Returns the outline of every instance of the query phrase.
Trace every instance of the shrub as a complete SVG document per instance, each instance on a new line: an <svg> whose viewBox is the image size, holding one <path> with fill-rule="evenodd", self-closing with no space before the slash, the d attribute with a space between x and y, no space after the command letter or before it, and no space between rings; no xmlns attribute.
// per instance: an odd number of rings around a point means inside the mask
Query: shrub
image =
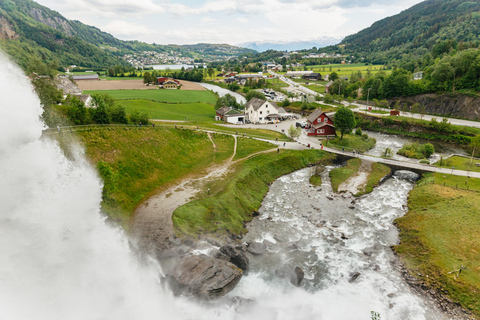
<svg viewBox="0 0 480 320"><path fill-rule="evenodd" d="M355 131L355 135L360 136L362 136L362 132L361 128L357 128Z"/></svg>

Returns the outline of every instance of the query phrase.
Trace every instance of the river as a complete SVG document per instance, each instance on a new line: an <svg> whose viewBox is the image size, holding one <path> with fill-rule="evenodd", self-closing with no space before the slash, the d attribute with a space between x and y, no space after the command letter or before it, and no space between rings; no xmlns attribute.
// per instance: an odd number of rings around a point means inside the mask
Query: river
<svg viewBox="0 0 480 320"><path fill-rule="evenodd" d="M85 157L82 149L77 147L67 159L56 141L41 136L44 126L39 117L43 111L30 83L19 68L0 55L0 86L5 91L0 97L2 112L0 131L0 166L2 173L0 185L0 320L101 319L131 320L164 319L220 319L224 320L257 319L327 319L371 319L370 311L380 312L382 319L443 319L418 296L411 292L391 263L396 260L388 246L398 242L398 235L392 221L405 213L404 206L413 183L404 178L394 177L368 195L356 201L353 209L349 209L352 199L336 195L332 201L325 197L332 194L327 176L329 168L323 174L324 183L320 189L307 184L312 169L304 169L280 178L273 184L260 209L261 216L249 224L245 241L270 241L268 252L259 258L251 257L251 273L244 277L237 288L219 301L207 303L174 296L161 282L162 269L154 259L140 262L133 252L123 231L106 223L101 211L102 183ZM286 264L300 266L305 272L306 278L299 289L275 276L275 270ZM356 281L349 282L354 272L360 272ZM217 249L209 245L204 247L205 253Z"/></svg>
<svg viewBox="0 0 480 320"><path fill-rule="evenodd" d="M426 143L432 143L435 148L435 152L429 159L432 164L439 161L441 157L445 158L450 156L453 154L467 155L464 149L448 144L439 142L434 142L422 139L404 137L400 136L368 131L363 131L371 137L376 139L376 144L373 149L366 151L365 154L380 157L382 156L386 148L390 148L392 151L392 159L415 162L419 162L421 160L407 158L396 153L402 148L405 143L413 142Z"/></svg>
<svg viewBox="0 0 480 320"><path fill-rule="evenodd" d="M234 96L238 103L245 105L247 101L246 100L243 96L237 93L231 91L227 89L222 88L216 85L214 85L207 83L200 83L203 87L216 93L221 97L225 96L227 94Z"/></svg>

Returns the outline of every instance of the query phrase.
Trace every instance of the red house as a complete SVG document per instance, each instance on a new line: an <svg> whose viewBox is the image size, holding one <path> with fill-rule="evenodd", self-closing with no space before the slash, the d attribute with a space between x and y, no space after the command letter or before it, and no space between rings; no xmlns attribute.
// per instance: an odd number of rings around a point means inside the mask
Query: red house
<svg viewBox="0 0 480 320"><path fill-rule="evenodd" d="M334 137L335 135L335 128L333 124L333 120L324 112L321 111L321 108L317 108L307 119L307 126L306 128L308 136L313 136Z"/></svg>

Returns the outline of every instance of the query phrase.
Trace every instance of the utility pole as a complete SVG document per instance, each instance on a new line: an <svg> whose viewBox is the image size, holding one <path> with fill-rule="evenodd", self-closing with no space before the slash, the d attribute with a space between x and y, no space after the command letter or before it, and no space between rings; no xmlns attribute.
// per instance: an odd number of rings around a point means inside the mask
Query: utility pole
<svg viewBox="0 0 480 320"><path fill-rule="evenodd" d="M369 93L372 88L368 88L367 98L367 102L366 113L366 115L368 111L369 99Z"/></svg>

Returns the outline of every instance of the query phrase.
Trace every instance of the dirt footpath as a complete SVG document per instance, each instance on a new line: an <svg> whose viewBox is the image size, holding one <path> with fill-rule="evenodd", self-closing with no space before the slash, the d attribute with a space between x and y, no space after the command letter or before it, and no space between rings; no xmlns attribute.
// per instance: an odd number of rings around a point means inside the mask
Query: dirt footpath
<svg viewBox="0 0 480 320"><path fill-rule="evenodd" d="M129 90L136 89L140 90L153 89L159 89L154 85L146 86L143 82L143 80L105 80L83 81L76 81L77 85L82 91L87 90ZM182 84L181 90L207 90L197 83L181 80L178 81Z"/></svg>

